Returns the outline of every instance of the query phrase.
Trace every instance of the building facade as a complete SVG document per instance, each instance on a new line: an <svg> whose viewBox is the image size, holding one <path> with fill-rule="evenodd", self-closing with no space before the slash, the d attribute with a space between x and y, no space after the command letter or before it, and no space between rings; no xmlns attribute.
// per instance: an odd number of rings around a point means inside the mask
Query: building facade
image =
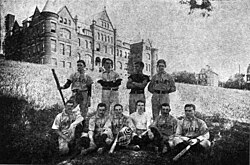
<svg viewBox="0 0 250 165"><path fill-rule="evenodd" d="M218 86L219 84L219 78L218 74L213 71L212 70L210 67L211 66L207 66L206 70L205 68L202 68L199 74L198 75L198 84L202 85L211 86Z"/></svg>
<svg viewBox="0 0 250 165"><path fill-rule="evenodd" d="M158 51L152 47L149 42L143 42L140 44L141 48L141 52L133 51L137 44L131 44L130 42L122 40L118 37L116 29L114 28L105 8L102 12L96 14L88 20L80 20L77 15L73 17L66 6L59 9L55 8L52 1L48 0L45 5L42 11L36 8L33 15L23 21L21 27L17 22L14 15L8 14L5 19L6 29L6 35L4 45L4 52L7 59L50 65L54 67L67 68L76 67L76 60L83 59L86 63L87 69L93 71L102 71L102 63L104 58L109 58L113 60L113 68L122 76L128 76L128 68L133 68L133 63L136 58L135 54L142 57L138 59L146 63L146 74L151 75L154 69L153 55ZM135 59L130 62L129 59Z"/></svg>
<svg viewBox="0 0 250 165"><path fill-rule="evenodd" d="M158 58L158 49L157 49L152 46L152 42L149 39L144 41L143 39L139 42L131 44L131 54L129 58L129 68L128 72L130 75L133 71L133 67L134 61L140 61L144 62L144 67L143 72L144 74L152 76L153 75L156 73L156 65Z"/></svg>

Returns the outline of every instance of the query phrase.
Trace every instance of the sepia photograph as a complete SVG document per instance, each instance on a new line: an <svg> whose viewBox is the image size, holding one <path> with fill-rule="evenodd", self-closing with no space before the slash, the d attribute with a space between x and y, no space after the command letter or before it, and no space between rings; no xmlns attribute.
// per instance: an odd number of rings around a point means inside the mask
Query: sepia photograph
<svg viewBox="0 0 250 165"><path fill-rule="evenodd" d="M250 95L250 0L245 0L0 0L0 112L1 129L0 140L0 164L100 165L229 165L249 165Z"/></svg>

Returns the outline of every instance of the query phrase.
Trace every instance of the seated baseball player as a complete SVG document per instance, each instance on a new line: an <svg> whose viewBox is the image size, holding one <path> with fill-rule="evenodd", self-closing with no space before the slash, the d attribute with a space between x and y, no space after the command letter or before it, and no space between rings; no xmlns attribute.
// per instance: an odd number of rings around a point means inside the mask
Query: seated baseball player
<svg viewBox="0 0 250 165"><path fill-rule="evenodd" d="M183 149L188 145L191 145L190 151L197 152L199 153L203 151L211 146L211 142L208 140L210 136L206 123L202 120L195 117L195 110L196 108L194 104L186 104L184 107L185 113L185 117L179 122L178 123L175 136L173 140L173 143L170 144L171 147L174 147L179 150L178 152Z"/></svg>
<svg viewBox="0 0 250 165"><path fill-rule="evenodd" d="M171 111L170 106L168 103L164 103L162 104L161 105L161 109L160 111L161 113L162 114L157 117L150 127L150 131L148 132L148 136L150 140L152 140L157 147L158 147L158 151L164 153L170 150L170 144L172 144L177 125L177 119L168 113Z"/></svg>
<svg viewBox="0 0 250 165"><path fill-rule="evenodd" d="M87 134L83 134L83 136L81 139L85 142L89 142L89 147L90 148L83 148L81 152L81 154L86 154L90 152L91 151L97 150L98 153L103 153L104 150L107 150L111 143L113 139L112 132L110 128L106 127L104 127L109 118L109 117L106 112L107 109L106 104L102 103L99 103L97 107L97 113L89 119L89 130Z"/></svg>
<svg viewBox="0 0 250 165"><path fill-rule="evenodd" d="M148 141L141 137L145 137L143 135L147 134L150 124L151 124L150 119L150 118L145 111L145 101L139 100L136 103L136 112L132 113L130 116L132 120L134 123L135 127L133 131L134 131L133 135L133 139L132 143L134 144L138 144L140 147L140 148L145 146L148 142Z"/></svg>
<svg viewBox="0 0 250 165"><path fill-rule="evenodd" d="M123 114L123 106L120 104L116 104L115 106L114 104L113 115L110 116L109 120L104 127L109 128L112 130L113 136L114 138L118 137L117 144L114 144L116 149L117 148L121 149L122 148L138 150L139 146L133 145L130 144L132 138L132 134L134 127L134 125L131 119Z"/></svg>
<svg viewBox="0 0 250 165"><path fill-rule="evenodd" d="M66 103L65 107L62 112L57 115L53 123L52 128L59 136L58 138L59 146L59 151L61 155L65 155L69 153L70 150L71 152L73 148L72 144L74 143L75 137L74 138L75 133L75 129L78 124L83 123L81 122L85 119L81 116L81 114L79 106L75 107L75 102L72 100L68 100Z"/></svg>

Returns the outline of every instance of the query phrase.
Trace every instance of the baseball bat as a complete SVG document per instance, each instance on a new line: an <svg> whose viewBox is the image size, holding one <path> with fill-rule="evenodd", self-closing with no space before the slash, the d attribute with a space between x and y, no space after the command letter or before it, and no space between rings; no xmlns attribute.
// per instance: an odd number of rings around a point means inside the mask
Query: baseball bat
<svg viewBox="0 0 250 165"><path fill-rule="evenodd" d="M182 156L190 149L191 145L190 144L185 148L178 154L173 158L173 161L176 161Z"/></svg>
<svg viewBox="0 0 250 165"><path fill-rule="evenodd" d="M54 69L52 69L52 71L56 84L59 91L61 97L64 105L66 104L64 99L63 94L60 88L60 84L57 76Z"/></svg>
<svg viewBox="0 0 250 165"><path fill-rule="evenodd" d="M115 148L117 144L119 132L118 132L114 141L114 142L111 147L109 153L112 154L113 153Z"/></svg>

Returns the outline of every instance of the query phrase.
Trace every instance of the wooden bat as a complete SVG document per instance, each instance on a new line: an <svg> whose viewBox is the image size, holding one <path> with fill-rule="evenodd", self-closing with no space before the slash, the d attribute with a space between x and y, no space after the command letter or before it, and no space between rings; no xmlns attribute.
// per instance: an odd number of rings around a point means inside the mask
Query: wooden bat
<svg viewBox="0 0 250 165"><path fill-rule="evenodd" d="M52 69L52 71L56 84L59 91L61 97L64 105L66 104L64 99L63 94L60 88L60 84L54 69Z"/></svg>
<svg viewBox="0 0 250 165"><path fill-rule="evenodd" d="M176 161L182 156L190 149L191 145L190 144L185 148L178 154L173 158L173 161Z"/></svg>
<svg viewBox="0 0 250 165"><path fill-rule="evenodd" d="M109 154L112 154L113 153L115 148L117 144L119 132L118 132L115 139L113 144L112 145L110 149Z"/></svg>

